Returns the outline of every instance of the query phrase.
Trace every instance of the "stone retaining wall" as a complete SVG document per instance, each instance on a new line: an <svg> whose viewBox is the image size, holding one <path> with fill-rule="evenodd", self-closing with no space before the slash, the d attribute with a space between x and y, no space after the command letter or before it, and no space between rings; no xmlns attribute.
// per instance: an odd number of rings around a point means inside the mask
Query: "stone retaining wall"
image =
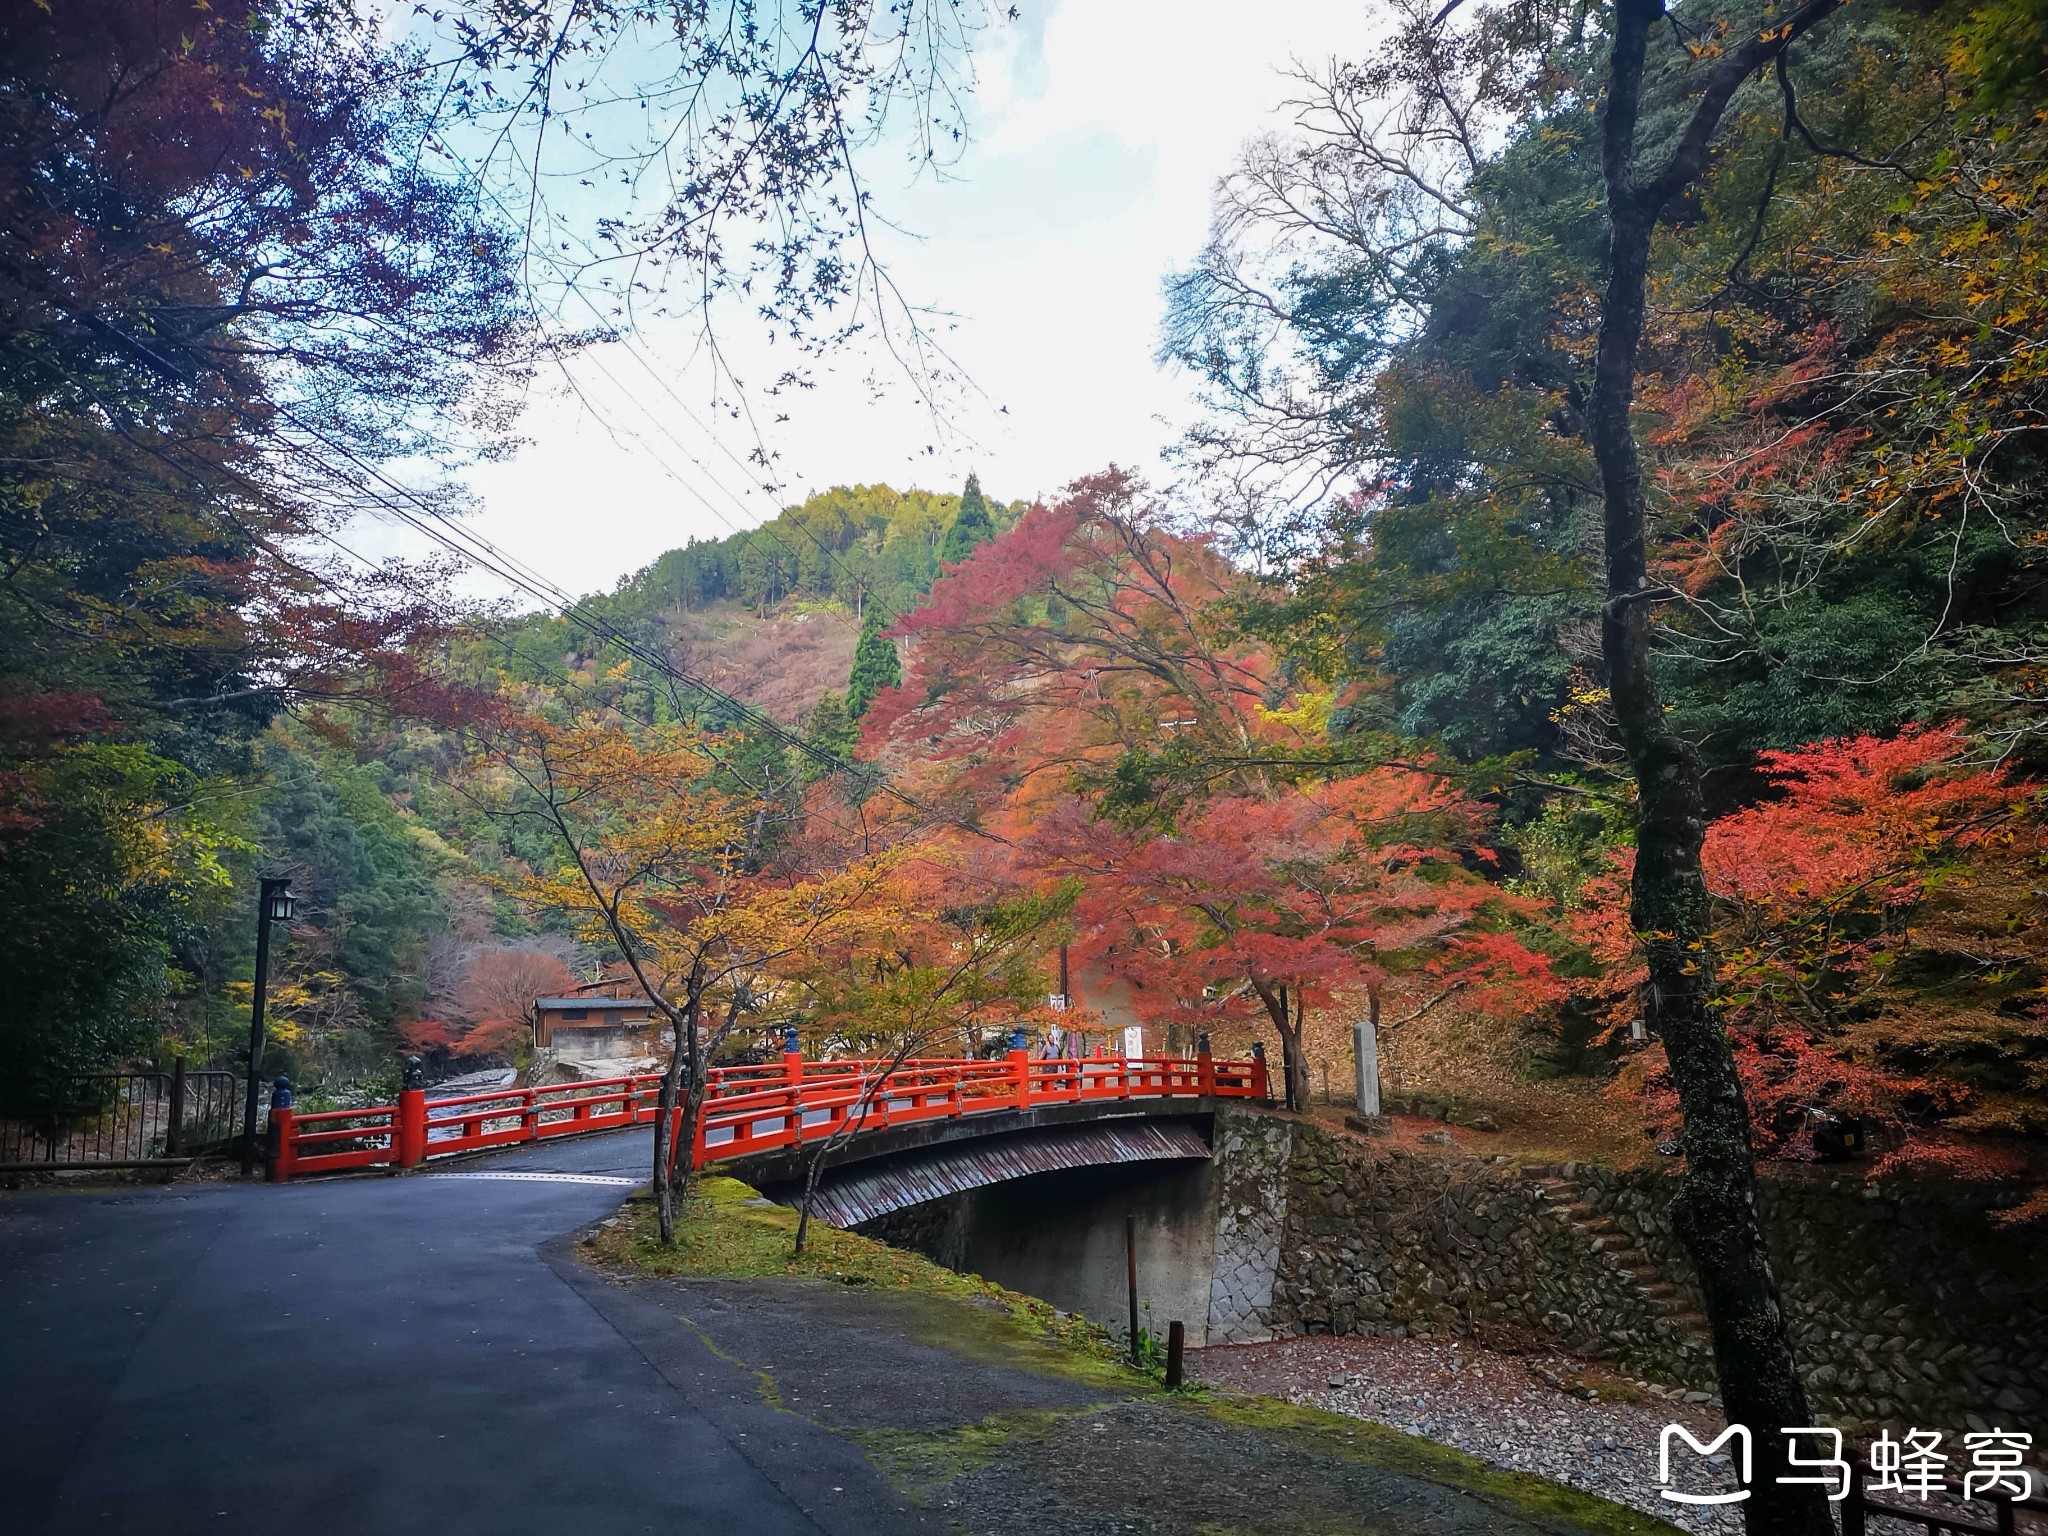
<svg viewBox="0 0 2048 1536"><path fill-rule="evenodd" d="M1399 1336L1484 1324L1512 1324L1676 1382L1701 1383L1711 1375L1709 1350L1650 1297L1637 1279L1581 1233L1530 1178L1500 1163L1465 1157L1424 1155L1337 1136L1317 1128L1297 1125L1271 1322L1275 1333L1372 1333Z"/></svg>
<svg viewBox="0 0 2048 1536"><path fill-rule="evenodd" d="M1997 1191L1969 1185L1912 1188L1869 1186L1857 1179L1791 1170L1763 1181L1762 1209L1794 1342L1814 1405L1829 1414L1955 1430L1995 1425L2044 1433L2048 1416L2048 1233L1997 1223ZM1678 1180L1669 1175L1581 1167L1574 1171L1590 1202L1610 1216L1688 1292L1697 1295L1697 1280L1673 1232L1669 1210Z"/></svg>
<svg viewBox="0 0 2048 1536"><path fill-rule="evenodd" d="M1528 1328L1660 1380L1710 1390L1712 1353L1680 1298L1657 1295L1663 1277L1697 1302L1697 1285L1672 1232L1670 1206L1677 1178L1658 1170L1625 1173L1578 1164L1532 1171L1499 1159L1411 1152L1289 1121L1284 1184L1245 1175L1222 1204L1233 1230L1219 1229L1211 1338L1303 1333L1406 1334L1504 1323ZM1994 1425L2043 1432L2048 1396L2048 1244L2037 1230L1997 1226L1993 1193L1964 1186L1869 1193L1858 1181L1797 1175L1765 1180L1764 1217L1814 1408L1839 1420L1877 1419L1950 1431ZM1232 1109L1217 1116L1221 1164L1252 1149L1273 1156L1272 1118ZM1239 1293L1259 1282L1249 1237L1279 1227L1267 1305ZM1557 1198L1560 1182L1574 1189L1576 1212ZM1645 1255L1663 1275L1638 1272Z"/></svg>
<svg viewBox="0 0 2048 1536"><path fill-rule="evenodd" d="M1212 1186L1216 1212L1213 1260L1204 1342L1212 1344L1257 1341L1273 1336L1275 1285L1279 1273L1294 1145L1294 1124L1276 1117L1227 1112L1218 1115L1214 1130L1215 1156Z"/></svg>

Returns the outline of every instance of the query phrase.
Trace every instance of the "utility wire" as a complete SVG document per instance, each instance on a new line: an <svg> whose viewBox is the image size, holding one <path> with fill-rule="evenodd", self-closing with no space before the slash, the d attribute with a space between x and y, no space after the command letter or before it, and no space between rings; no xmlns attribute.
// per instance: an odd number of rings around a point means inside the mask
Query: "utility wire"
<svg viewBox="0 0 2048 1536"><path fill-rule="evenodd" d="M797 518L791 522L819 551L826 561L845 575L862 597L863 607L874 607L892 624L902 617L876 594L871 584L848 564L839 553L821 539L804 520ZM710 427L701 420L631 338L621 341L627 352L677 406L716 446L724 447ZM662 434L675 444L707 478L739 506L739 498L712 474L660 417L636 400L636 404ZM698 499L735 534L764 533L795 559L799 555L776 531L774 525L780 513L748 530L735 524L698 492ZM595 355L589 361L623 393L625 387ZM687 483L657 457L656 462L679 483ZM589 298L577 289L578 297L590 304Z"/></svg>
<svg viewBox="0 0 2048 1536"><path fill-rule="evenodd" d="M477 532L462 527L403 484L394 480L284 407L278 413L388 491L419 509L416 513L374 494L370 498L406 524L466 561L487 570L511 586L553 608L634 659L731 712L736 719L776 737L803 754L836 770L856 765L797 736L766 715L652 649ZM307 458L335 478L347 482L348 476L300 445Z"/></svg>
<svg viewBox="0 0 2048 1536"><path fill-rule="evenodd" d="M904 792L861 762L822 748L787 730L772 718L642 644L557 585L475 531L461 526L424 498L313 425L284 403L274 404L276 414L356 468L361 476L391 493L383 497L321 458L319 454L230 400L227 408L260 433L272 438L450 552L569 617L659 673L719 704L740 722L751 725L834 772L850 772L898 802L934 820L989 841L1009 845L1011 840L944 813ZM144 343L104 321L98 323L153 366L190 385L196 382ZM419 511L408 511L398 501L409 502Z"/></svg>
<svg viewBox="0 0 2048 1536"><path fill-rule="evenodd" d="M472 631L504 651L508 659L524 663L569 687L577 681L567 669L550 659L519 650L507 636L478 625ZM311 526L305 531L339 550L370 572L379 571L379 563L327 530ZM732 775L740 784L767 799L773 795L773 785L768 792L748 783L746 774L706 741L699 746L714 767ZM823 814L814 806L805 813L821 819L835 831L850 838L865 838L867 831ZM224 465L205 467L228 475L260 498L269 494L268 489L241 472ZM299 573L333 596L345 600L348 596L314 569L299 567ZM199 472L160 448L151 447L147 450L174 468L186 470L197 478ZM336 474L332 467L286 439L286 446L302 453L328 475ZM365 495L375 505L389 509L383 499L351 482L346 482L357 495ZM421 764L415 770L440 779L452 790L459 787ZM463 728L454 726L450 732L459 738L473 734ZM682 702L670 688L671 700L679 710ZM872 776L863 771L861 776L865 781Z"/></svg>
<svg viewBox="0 0 2048 1536"><path fill-rule="evenodd" d="M720 452L751 478L753 470L704 422L645 354L634 337L626 333L617 342ZM655 460L665 474L689 491L710 513L736 534L763 533L797 560L797 552L772 528L773 516L748 529L741 527L713 506L709 498L655 454ZM870 585L800 519L793 523L829 562L846 575L862 596L864 605L876 605L890 623L902 617L877 597ZM751 514L741 498L715 476L667 424L635 399L640 410L744 516ZM600 325L610 329L611 321L553 252L543 248L542 257L554 270L566 290L574 295ZM452 156L505 218L514 217L494 190L459 156ZM602 361L592 357L591 362L621 393L633 398ZM563 229L593 260L603 257L582 235Z"/></svg>

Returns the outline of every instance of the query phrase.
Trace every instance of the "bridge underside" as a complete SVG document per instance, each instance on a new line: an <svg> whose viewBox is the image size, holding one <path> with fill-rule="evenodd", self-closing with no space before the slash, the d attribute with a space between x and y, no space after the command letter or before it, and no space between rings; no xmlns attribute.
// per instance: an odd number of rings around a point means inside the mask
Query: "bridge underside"
<svg viewBox="0 0 2048 1536"><path fill-rule="evenodd" d="M1210 1158L1211 1102L1189 1098L1178 1102L1123 1106L1107 1113L1099 1106L1057 1106L859 1135L835 1149L820 1182L812 1214L836 1227L850 1227L908 1207L1013 1180L1082 1167ZM784 1204L798 1203L814 1147L734 1160L730 1169Z"/></svg>

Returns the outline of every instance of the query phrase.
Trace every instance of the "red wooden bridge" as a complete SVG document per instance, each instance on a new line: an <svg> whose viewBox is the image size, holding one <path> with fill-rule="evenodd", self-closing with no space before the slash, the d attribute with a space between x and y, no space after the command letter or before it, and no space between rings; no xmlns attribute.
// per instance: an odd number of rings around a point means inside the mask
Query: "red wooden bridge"
<svg viewBox="0 0 2048 1536"><path fill-rule="evenodd" d="M1111 1110L1119 1101L1183 1099L1192 1110L1203 1100L1269 1098L1264 1057L1220 1062L1205 1053L1192 1058L1116 1057L1033 1059L1020 1049L1001 1059L921 1059L897 1064L857 1060L808 1060L791 1051L777 1064L711 1070L693 1152L696 1167L820 1142L853 1122L846 1139L898 1126L1093 1102ZM270 1110L270 1179L276 1183L306 1174L384 1167L407 1169L434 1159L486 1149L651 1124L658 1116L659 1073L544 1087L508 1089L428 1102L424 1090L406 1090L393 1105L302 1114L283 1106Z"/></svg>

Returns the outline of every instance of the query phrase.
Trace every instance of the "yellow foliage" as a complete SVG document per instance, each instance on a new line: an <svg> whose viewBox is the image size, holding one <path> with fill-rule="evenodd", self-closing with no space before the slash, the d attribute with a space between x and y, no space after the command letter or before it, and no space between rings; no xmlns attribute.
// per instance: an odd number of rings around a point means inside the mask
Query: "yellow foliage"
<svg viewBox="0 0 2048 1536"><path fill-rule="evenodd" d="M1291 708L1259 708L1257 712L1260 719L1283 727L1308 740L1320 740L1326 738L1336 699L1335 689L1299 693Z"/></svg>

